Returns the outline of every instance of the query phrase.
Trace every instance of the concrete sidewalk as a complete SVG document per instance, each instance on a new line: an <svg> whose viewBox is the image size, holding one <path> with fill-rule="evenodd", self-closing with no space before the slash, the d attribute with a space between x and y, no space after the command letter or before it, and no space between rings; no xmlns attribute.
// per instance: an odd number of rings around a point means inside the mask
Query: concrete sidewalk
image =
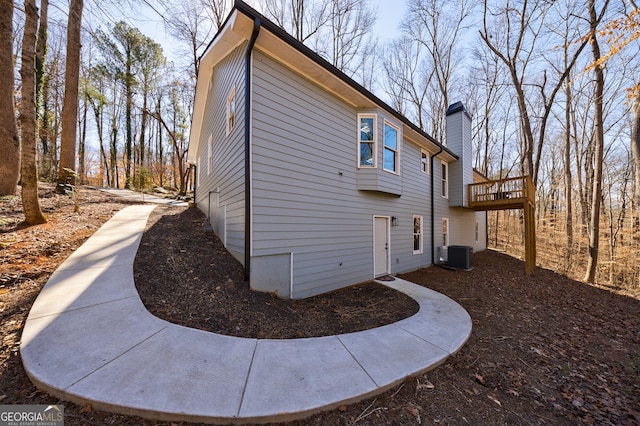
<svg viewBox="0 0 640 426"><path fill-rule="evenodd" d="M156 196L152 194L148 194L125 189L98 187L90 187L92 188L116 196L130 200L141 202L181 207L187 207L188 203L184 201L180 201L173 199Z"/></svg>
<svg viewBox="0 0 640 426"><path fill-rule="evenodd" d="M20 349L25 370L36 386L62 399L80 404L89 403L97 409L161 420L215 423L260 423L292 420L378 394L402 382L405 378L435 368L465 343L471 333L471 319L463 308L444 295L400 279L381 283L411 296L420 304L420 312L404 320L372 330L328 337L282 340L236 338L188 328L167 322L150 314L141 302L133 281L133 262L149 214L154 206L143 205L128 207L119 212L63 263L46 284L34 304L24 327Z"/></svg>

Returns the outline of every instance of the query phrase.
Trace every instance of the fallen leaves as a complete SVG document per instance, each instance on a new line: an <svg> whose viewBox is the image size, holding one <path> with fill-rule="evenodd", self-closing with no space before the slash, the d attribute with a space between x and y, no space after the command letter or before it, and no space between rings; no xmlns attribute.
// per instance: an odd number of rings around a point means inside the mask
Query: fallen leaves
<svg viewBox="0 0 640 426"><path fill-rule="evenodd" d="M407 404L407 409L412 416L414 416L417 424L421 424L422 420L420 414L420 408L416 405L412 403Z"/></svg>

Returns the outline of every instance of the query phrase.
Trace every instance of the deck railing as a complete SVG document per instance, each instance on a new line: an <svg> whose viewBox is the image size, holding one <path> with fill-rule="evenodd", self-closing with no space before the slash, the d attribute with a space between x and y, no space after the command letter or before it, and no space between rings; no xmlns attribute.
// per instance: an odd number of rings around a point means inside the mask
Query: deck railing
<svg viewBox="0 0 640 426"><path fill-rule="evenodd" d="M469 197L469 207L474 208L482 207L507 208L511 206L516 209L519 204L520 208L526 203L534 203L535 199L535 188L531 179L528 175L519 177L503 179L472 184L468 185Z"/></svg>

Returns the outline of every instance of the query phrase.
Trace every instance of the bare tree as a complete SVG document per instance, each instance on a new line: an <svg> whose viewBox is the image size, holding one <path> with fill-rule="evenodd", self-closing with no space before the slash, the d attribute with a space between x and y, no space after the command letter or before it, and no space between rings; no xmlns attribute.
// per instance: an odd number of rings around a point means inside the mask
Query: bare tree
<svg viewBox="0 0 640 426"><path fill-rule="evenodd" d="M75 182L75 173L70 173L69 170L76 171L76 150L77 122L79 99L79 84L81 37L81 27L83 8L83 0L70 0L67 31L67 47L65 71L65 89L62 118L62 133L60 147L60 162L58 176L58 183Z"/></svg>
<svg viewBox="0 0 640 426"><path fill-rule="evenodd" d="M472 139L474 143L475 159L475 168L486 176L491 176L494 168L501 171L501 166L496 167L497 155L503 155L503 149L497 149L500 141L506 142L502 136L504 131L499 129L509 126L510 120L505 108L505 97L508 93L508 82L509 78L499 60L484 46L479 44L473 52L473 61L474 65L469 72L468 83L464 85L470 89L467 99L467 107L473 112L474 124L472 131Z"/></svg>
<svg viewBox="0 0 640 426"><path fill-rule="evenodd" d="M548 12L553 3L545 0L525 0L513 6L509 0L504 5L494 9L489 6L489 0L484 1L483 28L480 32L480 36L490 50L502 61L509 71L520 116L520 124L523 139L522 162L524 172L532 177L534 184L537 184L538 176L548 121L557 95L588 41L586 37L571 54L571 59L566 67L561 69L547 61L555 69L557 76L549 86L549 77L545 69L537 82L533 82L528 68L534 68L534 58L540 54L539 45L542 41L542 37ZM528 94L526 88L530 85L537 88L538 103L533 100L534 94ZM506 28L505 34L501 35L494 28ZM490 21L493 16L502 18L499 22ZM536 104L540 105L540 110L534 110Z"/></svg>
<svg viewBox="0 0 640 426"><path fill-rule="evenodd" d="M444 141L445 129L445 116L446 108L451 104L456 75L461 78L460 65L464 59L461 54L460 41L465 32L473 3L467 0L460 0L445 2L437 0L410 0L408 4L408 10L402 25L403 31L423 46L429 60L425 64L432 72L432 85L429 98L432 106L430 111L432 119L430 133L438 140Z"/></svg>
<svg viewBox="0 0 640 426"><path fill-rule="evenodd" d="M0 111L3 111L0 115L0 196L14 195L16 192L20 167L20 147L15 112L14 87L14 63L12 55L13 49L13 10L14 4L13 0L0 0Z"/></svg>
<svg viewBox="0 0 640 426"><path fill-rule="evenodd" d="M145 37L142 41L139 54L140 68L139 76L142 98L142 113L140 127L140 134L138 148L139 152L138 161L140 167L144 166L146 141L147 135L147 115L149 99L152 91L157 84L165 63L166 59L163 54L161 46L149 38Z"/></svg>
<svg viewBox="0 0 640 426"><path fill-rule="evenodd" d="M332 0L330 18L327 24L330 30L329 37L323 37L330 43L322 43L328 47L325 55L335 67L352 76L357 72L353 64L359 64L359 60L367 57L375 48L375 43L369 35L375 23L376 19L374 12L369 6L367 0Z"/></svg>
<svg viewBox="0 0 640 426"><path fill-rule="evenodd" d="M421 53L422 45L406 35L392 41L385 49L383 61L385 91L390 99L393 107L398 111L415 121L421 129L425 130L425 118L427 113L424 109L425 101L433 76L433 68L424 65L423 58Z"/></svg>
<svg viewBox="0 0 640 426"><path fill-rule="evenodd" d="M604 139L603 100L605 82L603 68L600 62L601 55L598 38L598 26L610 0L605 0L599 13L596 11L595 0L589 0L588 10L589 14L590 31L589 42L591 46L595 66L594 71L595 78L594 83L595 88L594 109L595 133L594 172L591 205L591 219L589 225L589 248L587 269L584 281L591 283L595 282L596 272L598 262L600 219L600 213L602 194Z"/></svg>
<svg viewBox="0 0 640 426"><path fill-rule="evenodd" d="M38 21L38 11L34 0L25 0L25 21L20 73L22 86L20 110L20 117L22 140L22 157L21 166L22 188L22 200L26 223L30 225L45 223L46 219L41 211L38 198L38 181L36 152L36 110L35 95L36 75L35 58L36 36Z"/></svg>
<svg viewBox="0 0 640 426"><path fill-rule="evenodd" d="M233 4L232 0L201 0L202 4L204 5L205 11L213 24L215 29L219 29L222 25L224 21L231 9Z"/></svg>
<svg viewBox="0 0 640 426"><path fill-rule="evenodd" d="M164 14L165 18L165 25L169 33L186 46L185 52L190 59L190 75L194 83L199 71L199 59L204 50L218 27L214 25L213 19L217 20L223 11L228 12L227 7L227 2L223 0L185 0L168 7ZM215 14L212 16L208 15L211 11Z"/></svg>
<svg viewBox="0 0 640 426"><path fill-rule="evenodd" d="M318 36L319 31L328 23L331 18L331 8L333 0L328 1L292 0L263 0L263 7L265 11L265 15L298 40L305 43Z"/></svg>
<svg viewBox="0 0 640 426"><path fill-rule="evenodd" d="M634 166L634 193L633 204L635 205L636 215L634 219L634 226L636 229L640 229L640 80L639 80L633 95L632 110L633 118L630 141L631 147L632 158Z"/></svg>

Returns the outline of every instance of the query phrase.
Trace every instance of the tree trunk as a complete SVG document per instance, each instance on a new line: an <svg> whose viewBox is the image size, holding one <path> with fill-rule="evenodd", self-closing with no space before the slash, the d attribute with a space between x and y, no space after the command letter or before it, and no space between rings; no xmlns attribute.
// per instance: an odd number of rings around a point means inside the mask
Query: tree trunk
<svg viewBox="0 0 640 426"><path fill-rule="evenodd" d="M566 237L565 272L568 272L571 265L571 261L573 248L573 239L574 235L573 228L573 201L572 196L573 180L571 166L571 125L572 97L571 84L567 83L565 89L566 100L565 113L565 125L564 168L565 200L566 200Z"/></svg>
<svg viewBox="0 0 640 426"><path fill-rule="evenodd" d="M14 4L13 0L1 0L0 5L0 111L3 111L0 115L0 196L16 194L20 165L20 145L18 135L15 111L14 88L14 74L12 53L13 49L13 12Z"/></svg>
<svg viewBox="0 0 640 426"><path fill-rule="evenodd" d="M633 199L633 204L635 212L633 219L633 223L634 229L639 230L640 228L640 80L635 92L635 97L632 105L633 121L631 133L631 150L633 161L634 190Z"/></svg>
<svg viewBox="0 0 640 426"><path fill-rule="evenodd" d="M598 22L595 7L595 0L589 0L589 10L591 30L591 38L590 42L592 49L594 63L595 85L594 113L595 131L594 170L593 184L591 202L591 216L589 224L589 248L587 269L584 280L589 283L595 283L596 272L598 261L600 221L600 217L602 194L603 158L604 147L603 106L604 77L602 65L598 63L601 57L599 45L597 37L597 26Z"/></svg>
<svg viewBox="0 0 640 426"><path fill-rule="evenodd" d="M51 174L47 164L47 158L49 149L47 133L48 127L48 107L46 99L48 95L48 86L45 82L45 64L47 51L48 33L48 0L41 0L40 9L40 22L36 44L36 99L37 117L39 125L37 129L42 151L42 155L39 159L39 172L41 177L45 178Z"/></svg>
<svg viewBox="0 0 640 426"><path fill-rule="evenodd" d="M36 160L36 119L35 86L36 79L35 72L35 49L38 20L38 11L34 0L26 0L24 4L25 14L24 35L22 49L22 63L20 72L22 87L22 94L20 114L22 141L22 163L21 167L22 185L22 200L26 223L30 225L45 223L46 219L41 211L38 198L38 180Z"/></svg>
<svg viewBox="0 0 640 426"><path fill-rule="evenodd" d="M124 152L125 182L125 189L131 189L131 173L133 140L132 131L133 92L133 80L131 60L130 61L131 52L127 52L127 58L125 80L126 102L125 110L126 132L126 138Z"/></svg>
<svg viewBox="0 0 640 426"><path fill-rule="evenodd" d="M41 0L40 15L40 22L36 45L36 105L39 119L41 116L40 109L43 93L43 85L45 70L45 63L47 50L48 28L48 0Z"/></svg>
<svg viewBox="0 0 640 426"><path fill-rule="evenodd" d="M70 0L67 34L67 43L65 89L62 117L62 132L60 150L60 161L58 177L58 183L75 183L75 174L66 170L75 171L78 106L80 56L81 42L80 38L83 7L83 0Z"/></svg>
<svg viewBox="0 0 640 426"><path fill-rule="evenodd" d="M82 118L78 123L81 128L81 134L79 142L78 153L78 174L77 174L80 184L86 184L86 168L85 166L86 156L85 152L87 127L87 112L88 106L87 104L86 93L83 97L83 109Z"/></svg>

